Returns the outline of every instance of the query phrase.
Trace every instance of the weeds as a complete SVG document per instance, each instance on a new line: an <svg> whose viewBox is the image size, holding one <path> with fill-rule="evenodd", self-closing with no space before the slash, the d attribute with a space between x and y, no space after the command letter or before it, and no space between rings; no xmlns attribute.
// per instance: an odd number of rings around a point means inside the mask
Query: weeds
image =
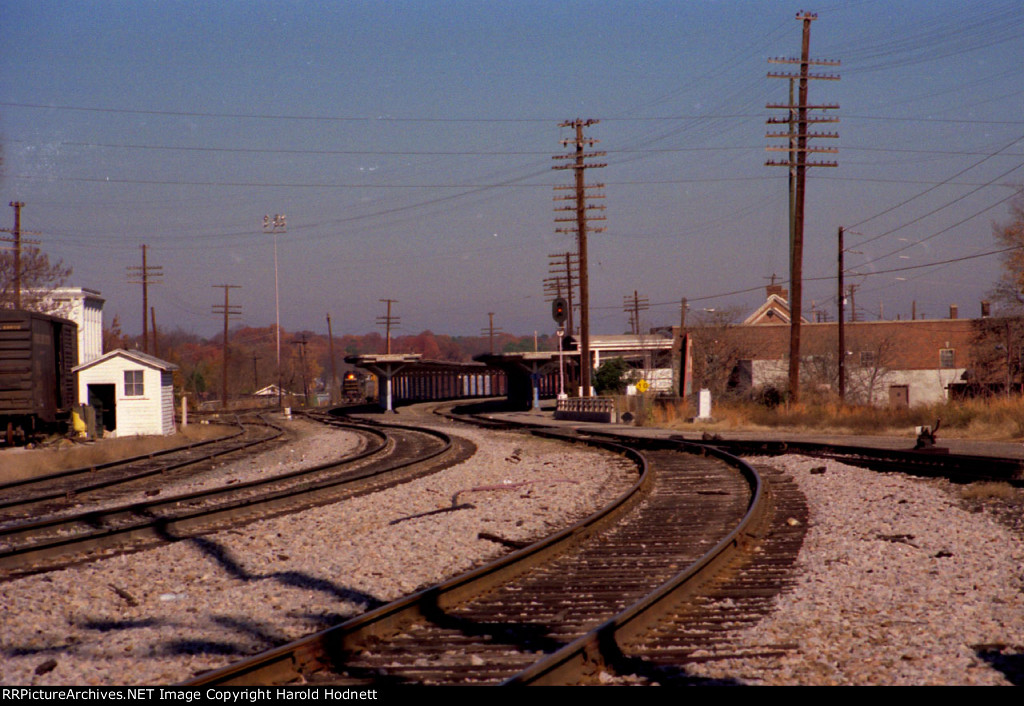
<svg viewBox="0 0 1024 706"><path fill-rule="evenodd" d="M1016 497L1016 491L1009 483L1001 482L980 482L978 483L973 483L964 487L960 491L961 497L968 500L983 500L990 499L1011 500Z"/></svg>
<svg viewBox="0 0 1024 706"><path fill-rule="evenodd" d="M937 420L941 420L940 434L990 439L1024 439L1024 401L1020 398L990 398L948 402L908 408L891 408L856 405L841 405L833 401L781 405L770 407L747 401L720 401L714 408L712 425L702 423L701 427L732 428L780 428L839 431L861 434L876 433L910 433L918 426L934 426ZM688 427L686 409L679 409L674 414L676 421L669 419L674 415L664 412L656 413L655 418L664 417L668 425L679 428Z"/></svg>

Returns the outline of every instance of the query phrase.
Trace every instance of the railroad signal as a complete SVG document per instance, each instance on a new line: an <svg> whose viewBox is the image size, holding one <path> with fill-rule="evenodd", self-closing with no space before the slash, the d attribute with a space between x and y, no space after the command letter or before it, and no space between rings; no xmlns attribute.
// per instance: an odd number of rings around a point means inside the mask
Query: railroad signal
<svg viewBox="0 0 1024 706"><path fill-rule="evenodd" d="M552 316L555 322L561 326L566 321L568 310L568 305L565 299L561 297L556 297L552 303Z"/></svg>

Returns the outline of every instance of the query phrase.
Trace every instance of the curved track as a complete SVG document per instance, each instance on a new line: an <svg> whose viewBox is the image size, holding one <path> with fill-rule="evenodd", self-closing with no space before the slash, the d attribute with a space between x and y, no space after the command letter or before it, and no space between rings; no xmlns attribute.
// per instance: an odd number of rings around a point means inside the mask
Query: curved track
<svg viewBox="0 0 1024 706"><path fill-rule="evenodd" d="M722 453L669 442L631 440L641 451L597 441L586 442L613 448L636 459L641 475L634 487L610 507L563 532L474 571L371 612L319 634L200 678L195 683L283 683L295 681L347 684L409 684L567 683L581 680L587 665L603 659L604 647L615 632L649 624L693 586L721 569L746 541L767 506L758 475L747 465ZM571 434L542 434L575 440Z"/></svg>
<svg viewBox="0 0 1024 706"><path fill-rule="evenodd" d="M44 516L64 511L73 504L93 503L122 495L128 487L158 488L172 478L189 474L199 465L225 455L244 451L257 452L264 446L281 438L284 433L281 428L261 419L235 420L236 431L221 437L119 460L85 466L0 484L0 524L23 518Z"/></svg>
<svg viewBox="0 0 1024 706"><path fill-rule="evenodd" d="M157 500L96 509L40 520L9 523L0 528L0 574L9 576L40 571L95 557L102 552L134 550L161 541L174 541L230 525L297 510L380 489L432 471L440 465L468 452L442 433L399 428L380 431L358 423L343 426L375 440L367 448L338 461L270 477Z"/></svg>

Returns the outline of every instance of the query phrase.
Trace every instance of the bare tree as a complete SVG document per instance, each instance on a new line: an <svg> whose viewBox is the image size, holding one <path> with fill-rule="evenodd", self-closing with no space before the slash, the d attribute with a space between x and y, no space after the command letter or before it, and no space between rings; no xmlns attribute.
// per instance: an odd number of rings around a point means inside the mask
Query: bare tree
<svg viewBox="0 0 1024 706"><path fill-rule="evenodd" d="M897 348L897 340L892 336L862 340L854 333L847 345L852 352L852 358L847 365L847 402L872 405L888 403L887 390L893 375L892 366L895 360Z"/></svg>
<svg viewBox="0 0 1024 706"><path fill-rule="evenodd" d="M978 319L973 322L974 334L970 355L966 382L975 387L975 394L984 390L991 392L1001 390L1008 393L1021 381L1022 373L1021 367L1024 350L1024 316L1009 316Z"/></svg>
<svg viewBox="0 0 1024 706"><path fill-rule="evenodd" d="M51 263L49 257L38 248L28 247L22 250L20 259L21 281L21 308L36 310L40 309L49 292L65 284L72 273L72 268L58 259L55 263ZM16 299L15 254L11 249L0 249L0 308L14 308Z"/></svg>
<svg viewBox="0 0 1024 706"><path fill-rule="evenodd" d="M687 326L687 333L691 338L693 345L693 380L695 389L708 389L717 398L727 394L731 389L730 380L739 361L751 357L744 345L742 336L737 331L738 327L732 323L739 317L739 310L708 311L697 314L695 324Z"/></svg>
<svg viewBox="0 0 1024 706"><path fill-rule="evenodd" d="M1010 249L1002 255L1003 271L991 294L994 300L1006 306L1007 313L1014 314L1024 313L1024 187L1018 187L1018 193L1010 203L1011 217L1009 221L994 225L993 233L998 243Z"/></svg>

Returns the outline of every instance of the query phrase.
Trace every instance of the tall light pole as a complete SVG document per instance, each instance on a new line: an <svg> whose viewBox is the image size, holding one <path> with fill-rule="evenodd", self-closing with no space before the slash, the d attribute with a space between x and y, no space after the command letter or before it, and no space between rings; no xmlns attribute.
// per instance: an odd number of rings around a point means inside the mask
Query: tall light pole
<svg viewBox="0 0 1024 706"><path fill-rule="evenodd" d="M277 237L277 232L286 232L286 216L282 214L273 216L265 215L263 221L263 231L273 233L274 255L275 285L276 338L276 358L278 385L278 407L282 408L282 380L281 357L281 329L280 320L278 258Z"/></svg>

